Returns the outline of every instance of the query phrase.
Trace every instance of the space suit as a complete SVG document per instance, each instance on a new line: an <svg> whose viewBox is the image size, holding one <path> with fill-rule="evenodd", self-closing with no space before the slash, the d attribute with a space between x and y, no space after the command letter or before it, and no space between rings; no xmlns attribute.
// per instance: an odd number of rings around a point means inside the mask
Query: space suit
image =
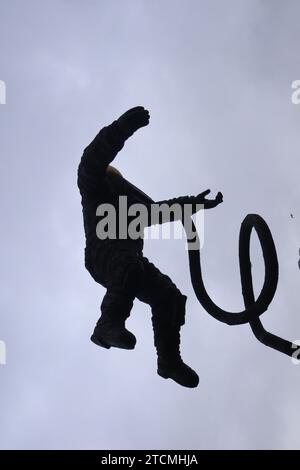
<svg viewBox="0 0 300 470"><path fill-rule="evenodd" d="M94 343L105 348L116 347L127 349L134 349L136 341L135 336L125 328L125 321L129 317L135 298L150 305L152 314L151 318L154 332L154 342L157 352L157 373L164 378L171 378L181 385L188 387L196 387L199 381L198 374L182 361L180 350L180 328L185 322L185 308L187 298L167 275L163 273L143 255L143 236L136 239L116 237L100 239L96 231L98 221L97 208L102 204L112 204L118 212L120 196L127 196L128 205L137 203L144 204L149 210L155 201L113 169L110 164L123 147L126 140L138 129L149 124L149 112L142 107L138 106L129 110L111 124L101 129L95 138L84 150L78 169L78 186L80 191L86 240L85 255L85 266L95 281L105 287L106 291L101 304L101 316L97 323L91 338ZM205 201L203 197L208 191L197 196L186 196L165 201L156 202L171 205L178 202L183 205L189 203L211 203L213 207L221 202L219 194L215 200ZM161 224L167 220L160 220Z"/></svg>

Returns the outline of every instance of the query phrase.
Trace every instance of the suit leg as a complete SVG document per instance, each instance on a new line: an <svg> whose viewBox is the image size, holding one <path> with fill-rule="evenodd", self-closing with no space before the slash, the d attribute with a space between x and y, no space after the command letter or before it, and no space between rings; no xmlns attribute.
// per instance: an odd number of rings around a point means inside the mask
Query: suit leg
<svg viewBox="0 0 300 470"><path fill-rule="evenodd" d="M146 257L142 257L144 273L143 282L139 287L136 293L136 297L141 301L150 305L152 310L152 315L163 323L178 325L183 325L185 322L185 307L187 296L181 293L178 288L168 275L163 273L152 263Z"/></svg>
<svg viewBox="0 0 300 470"><path fill-rule="evenodd" d="M144 281L137 293L137 297L140 301L150 304L152 311L152 322L154 334L154 342L157 353L157 371L160 376L164 378L171 378L180 385L192 388L197 387L199 382L199 378L196 372L183 362L180 351L180 331L181 327L185 322L185 310L187 297L183 295L167 274L161 273L159 269L152 263L147 258L143 258L144 268Z"/></svg>
<svg viewBox="0 0 300 470"><path fill-rule="evenodd" d="M107 289L101 304L101 316L96 325L92 339L93 341L98 338L98 344L104 346L106 345L130 349L134 348L136 341L134 335L125 329L125 322L130 314L139 284L142 282L143 270L143 265L135 247L127 243L115 241L109 249L108 258L106 262L105 272L103 272L104 284Z"/></svg>

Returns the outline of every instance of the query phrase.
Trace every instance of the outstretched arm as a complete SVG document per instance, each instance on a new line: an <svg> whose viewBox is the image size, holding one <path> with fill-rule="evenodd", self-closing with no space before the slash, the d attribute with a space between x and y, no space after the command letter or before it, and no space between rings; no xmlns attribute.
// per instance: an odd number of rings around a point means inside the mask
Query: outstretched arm
<svg viewBox="0 0 300 470"><path fill-rule="evenodd" d="M176 198L156 202L155 205L156 205L162 208L162 210L158 212L158 218L151 220L150 215L148 218L148 226L152 225L161 224L167 222L173 222L179 220L183 220L185 205L189 205L189 210L187 214L191 215L196 213L200 208L209 209L213 208L223 202L223 196L221 192L218 193L215 199L206 199L206 197L210 192L210 190L207 190L195 196L183 196ZM168 210L175 204L179 205L181 210L177 211ZM163 207L167 208L164 212Z"/></svg>
<svg viewBox="0 0 300 470"><path fill-rule="evenodd" d="M123 147L126 140L139 128L145 126L149 123L149 112L142 107L138 106L131 109L126 112L111 124L103 128L85 149L82 156L78 169L78 184L81 194L96 194L101 184L101 180L104 176L108 165L113 161L117 154Z"/></svg>

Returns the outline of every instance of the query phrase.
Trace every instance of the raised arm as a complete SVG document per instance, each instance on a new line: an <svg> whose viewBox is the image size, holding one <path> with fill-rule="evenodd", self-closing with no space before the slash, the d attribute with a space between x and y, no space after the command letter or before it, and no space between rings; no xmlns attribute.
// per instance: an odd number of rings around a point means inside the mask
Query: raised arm
<svg viewBox="0 0 300 470"><path fill-rule="evenodd" d="M126 112L111 124L103 128L85 149L82 156L78 169L78 184L81 194L94 194L98 192L101 186L101 180L104 176L108 165L113 161L117 154L123 147L126 140L139 128L145 126L149 123L149 112L142 107L138 106L131 109Z"/></svg>

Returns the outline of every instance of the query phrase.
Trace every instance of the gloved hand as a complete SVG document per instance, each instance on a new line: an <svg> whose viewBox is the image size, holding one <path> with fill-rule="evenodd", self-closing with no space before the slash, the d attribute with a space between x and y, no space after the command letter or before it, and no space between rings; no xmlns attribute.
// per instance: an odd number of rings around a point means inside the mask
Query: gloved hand
<svg viewBox="0 0 300 470"><path fill-rule="evenodd" d="M136 130L149 124L150 115L148 110L141 106L137 106L128 110L117 119L117 122L125 140L126 139L131 136Z"/></svg>
<svg viewBox="0 0 300 470"><path fill-rule="evenodd" d="M154 203L160 206L161 205L166 204L170 207L175 204L179 204L183 212L185 209L185 205L190 205L189 211L189 215L194 214L199 210L198 205L203 205L205 209L210 209L215 207L223 201L223 196L221 192L218 193L215 199L208 200L204 197L211 192L207 190L195 196L181 196L173 199L163 200ZM160 224L166 222L172 222L176 220L182 220L177 218L176 219L177 215L173 212L169 213L171 214L167 214L168 219L164 217L162 213L159 214L159 222L154 222ZM184 217L184 212L180 215Z"/></svg>
<svg viewBox="0 0 300 470"><path fill-rule="evenodd" d="M202 204L204 205L204 209L209 209L214 208L218 205L223 202L223 196L221 192L218 192L216 198L214 199L206 199L206 197L210 192L210 190L208 189L194 197L194 202L197 204Z"/></svg>

